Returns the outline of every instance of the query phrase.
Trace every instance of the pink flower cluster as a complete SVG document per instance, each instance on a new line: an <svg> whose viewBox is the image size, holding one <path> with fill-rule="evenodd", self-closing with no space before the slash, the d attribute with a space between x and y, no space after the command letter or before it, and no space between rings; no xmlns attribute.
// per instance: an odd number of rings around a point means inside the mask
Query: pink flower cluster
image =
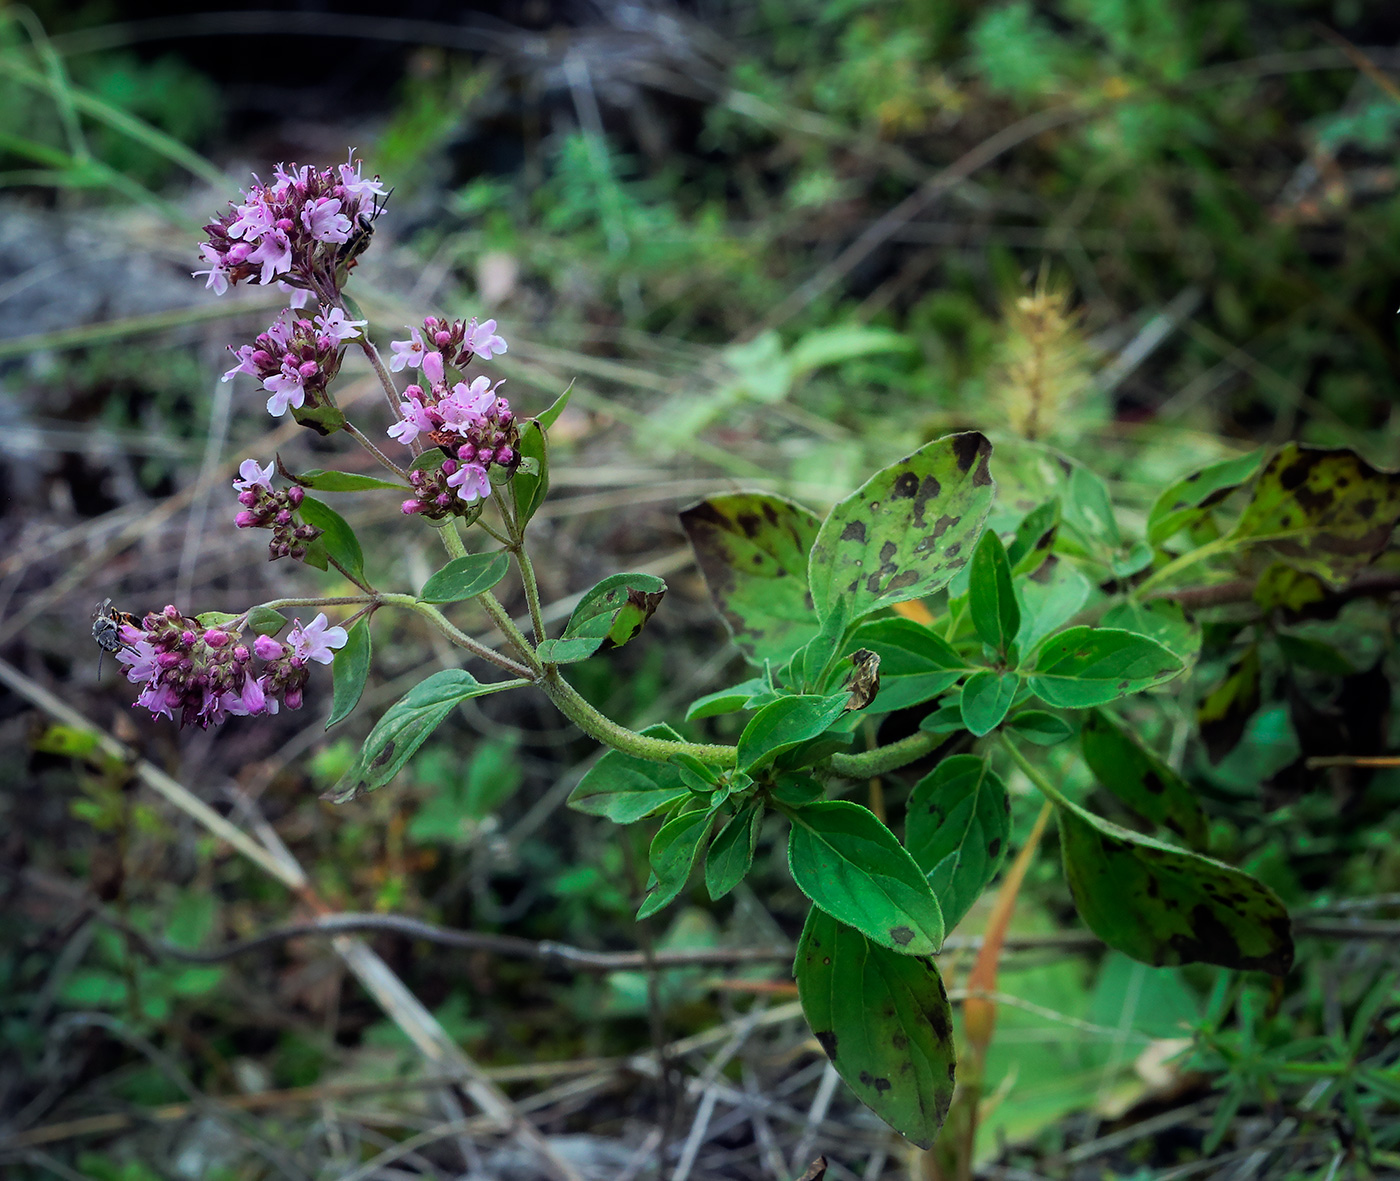
<svg viewBox="0 0 1400 1181"><path fill-rule="evenodd" d="M122 624L119 635L124 646L115 657L127 667L128 681L145 684L134 705L150 709L153 718L163 715L182 725L196 724L204 728L222 723L227 717L278 713L281 703L294 710L302 707L304 686L310 675L308 662L331 663L334 651L347 641L346 629L330 626L323 612L305 627L296 621L284 644L266 635L256 636L251 649L241 641L241 631L227 626L205 626L168 605L162 612L147 614L139 628L129 623ZM254 675L253 657L264 663Z"/></svg>
<svg viewBox="0 0 1400 1181"><path fill-rule="evenodd" d="M298 561L305 556L308 544L323 532L318 527L295 520L295 513L305 496L304 489L296 485L286 489L274 491L271 482L275 464L269 463L264 469L252 458L244 460L239 469L240 478L232 483L244 508L235 515L235 525L239 528L269 528L274 533L269 543L270 561L289 556Z"/></svg>
<svg viewBox="0 0 1400 1181"><path fill-rule="evenodd" d="M367 232L377 211L376 200L386 194L378 178L364 179L352 148L347 164L318 171L309 166L277 165L271 184L254 183L241 204L230 202L230 211L204 228L209 240L199 248L207 268L192 273L207 276L206 286L219 294L243 280L265 285L279 282L314 293L322 302L334 303L342 276L337 273L354 262L354 250L346 248L355 234Z"/></svg>
<svg viewBox="0 0 1400 1181"><path fill-rule="evenodd" d="M415 471L409 474L417 495L403 503L403 512L439 517L454 511L453 497L467 505L490 495L490 467L513 470L518 462L518 425L507 400L498 395L500 383L493 384L485 376L449 384L448 366L459 370L477 356L488 358L506 351L506 342L495 333L496 321L445 322L429 317L421 333L414 327L409 341L393 341L391 369L421 368L424 383L409 385L402 394L399 420L387 430L389 435L408 446L424 435L447 454L438 472Z"/></svg>
<svg viewBox="0 0 1400 1181"><path fill-rule="evenodd" d="M239 363L222 376L226 382L240 372L257 377L270 395L266 405L270 414L281 417L290 408L316 407L328 401L327 388L339 371L344 354L343 343L357 336L366 321L347 320L341 308L324 309L312 320L292 317L291 310L284 310L275 322L252 343L233 351Z"/></svg>

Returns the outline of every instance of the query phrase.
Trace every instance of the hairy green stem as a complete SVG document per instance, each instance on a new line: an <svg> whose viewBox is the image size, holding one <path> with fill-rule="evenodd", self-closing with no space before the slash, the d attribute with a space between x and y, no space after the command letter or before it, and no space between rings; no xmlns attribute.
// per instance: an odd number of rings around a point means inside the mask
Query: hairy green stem
<svg viewBox="0 0 1400 1181"><path fill-rule="evenodd" d="M831 756L829 765L833 774L850 779L866 779L902 767L935 749L943 740L943 736L920 731L899 741L858 754L851 755L835 754Z"/></svg>
<svg viewBox="0 0 1400 1181"><path fill-rule="evenodd" d="M392 472L400 479L407 480L407 472L391 459L375 444L347 419L344 429L382 465Z"/></svg>
<svg viewBox="0 0 1400 1181"><path fill-rule="evenodd" d="M245 621L253 611L261 609L280 610L285 607L359 605L371 604L379 600L381 596L369 594L354 596L290 597L272 600L255 605L242 614L239 619Z"/></svg>
<svg viewBox="0 0 1400 1181"><path fill-rule="evenodd" d="M518 677L533 681L536 676L532 669L482 644L455 627L436 606L421 601L409 595L397 594L378 595L378 602L388 606L394 606L415 612L426 619L454 644Z"/></svg>
<svg viewBox="0 0 1400 1181"><path fill-rule="evenodd" d="M529 610L536 646L548 637L543 622L542 610L537 581L531 560L525 548L524 531L519 521L511 511L500 488L496 486L493 490L493 496L510 538L507 547L515 558L520 571Z"/></svg>
<svg viewBox="0 0 1400 1181"><path fill-rule="evenodd" d="M537 683L559 709L582 730L605 745L624 753L650 761L665 762L676 754L688 754L711 766L734 767L737 761L737 748L732 746L680 742L650 737L627 729L603 715L565 681L556 666L549 666Z"/></svg>
<svg viewBox="0 0 1400 1181"><path fill-rule="evenodd" d="M1070 802L1049 780L1040 769L1034 766L1004 732L999 735L1003 746L1026 776L1048 800L1060 807L1070 807Z"/></svg>

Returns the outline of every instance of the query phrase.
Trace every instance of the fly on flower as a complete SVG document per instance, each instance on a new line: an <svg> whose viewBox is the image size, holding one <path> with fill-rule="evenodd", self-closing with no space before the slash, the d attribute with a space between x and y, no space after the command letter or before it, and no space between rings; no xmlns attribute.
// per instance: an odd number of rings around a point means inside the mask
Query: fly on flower
<svg viewBox="0 0 1400 1181"><path fill-rule="evenodd" d="M112 599L108 597L96 606L92 615L92 636L99 646L98 676L100 679L102 658L107 652L116 653L129 646L121 637L120 630L123 625L137 627L134 617L129 613L111 608Z"/></svg>
<svg viewBox="0 0 1400 1181"><path fill-rule="evenodd" d="M381 196L374 195L371 211L359 213L356 218L355 227L350 236L340 247L337 256L337 266L349 270L354 266L358 257L369 247L374 231L374 223L383 212L389 198L394 191L392 188Z"/></svg>

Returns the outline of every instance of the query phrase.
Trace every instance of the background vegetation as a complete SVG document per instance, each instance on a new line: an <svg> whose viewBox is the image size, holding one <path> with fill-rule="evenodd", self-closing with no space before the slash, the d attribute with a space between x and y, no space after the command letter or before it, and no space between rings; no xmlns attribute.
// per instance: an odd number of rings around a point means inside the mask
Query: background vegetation
<svg viewBox="0 0 1400 1181"><path fill-rule="evenodd" d="M1122 521L1137 530L1162 487L1199 465L1290 440L1354 448L1379 467L1397 464L1400 270L1400 17L1388 4L1104 0L773 3L508 8L459 21L413 11L343 16L0 11L0 407L6 507L0 569L0 857L0 1165L18 1177L539 1176L536 1158L473 1111L523 1111L582 1176L791 1177L825 1147L832 1178L953 1175L968 1160L912 1157L830 1077L794 1012L787 955L805 908L770 835L751 883L717 905L695 890L678 909L637 924L649 837L562 809L596 752L546 706L518 695L465 706L392 787L346 807L322 803L381 707L446 657L419 629L380 636L372 691L341 734L322 730L328 687L299 714L202 733L145 724L110 665L94 680L90 607L227 609L313 584L232 529L228 481L239 459L281 448L293 468L325 465L321 447L268 421L256 396L217 382L223 346L266 322L267 301L214 305L188 280L199 226L248 172L286 158L330 163L352 143L397 190L360 275L381 341L427 311L497 316L512 348L499 364L517 406L539 410L572 380L539 562L551 611L620 565L666 575L673 592L637 643L577 667L576 684L614 717L640 727L745 674L706 599L674 513L723 487L760 487L829 506L871 470L950 430L977 428L1047 440L1109 480ZM1048 833L1021 886L996 986L976 1159L990 1176L1369 1176L1400 1168L1397 771L1308 765L1308 759L1393 752L1394 606L1386 589L1324 608L1296 632L1315 648L1260 647L1259 692L1229 701L1214 752L1185 742L1195 698L1180 700L1182 726L1144 734L1197 789L1215 853L1263 879L1310 922L1286 982L1207 969L1146 969L1082 939ZM355 948L304 935L218 959L231 943L313 915L318 907L531 941L448 947L399 930L362 935L406 991L357 983ZM355 520L379 539L370 560L419 584L440 558L386 517ZM772 959L644 970L645 961L550 959L541 939L606 954L770 950ZM1229 616L1206 616L1196 688L1225 684L1242 651ZM263 862L191 819L184 790L213 806ZM972 956L953 939L942 963L956 1001ZM957 931L983 931L991 897Z"/></svg>

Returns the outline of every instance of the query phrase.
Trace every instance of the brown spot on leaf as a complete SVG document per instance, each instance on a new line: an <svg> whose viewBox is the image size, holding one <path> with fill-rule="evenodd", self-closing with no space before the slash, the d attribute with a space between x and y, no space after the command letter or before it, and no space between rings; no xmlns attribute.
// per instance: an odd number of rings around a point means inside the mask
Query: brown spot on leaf
<svg viewBox="0 0 1400 1181"><path fill-rule="evenodd" d="M988 855L991 859L997 858L1001 851L1002 845L1002 841L1000 837L996 837L989 843L987 851Z"/></svg>
<svg viewBox="0 0 1400 1181"><path fill-rule="evenodd" d="M1142 783L1145 790L1155 795L1162 794L1165 790L1165 784L1158 773L1154 770L1149 770L1143 776Z"/></svg>
<svg viewBox="0 0 1400 1181"><path fill-rule="evenodd" d="M921 527L925 524L924 516L926 507L929 501L939 496L941 489L941 484L934 476L928 475L921 481L915 500L913 518L916 524Z"/></svg>
<svg viewBox="0 0 1400 1181"><path fill-rule="evenodd" d="M894 541L886 541L882 546L879 555L880 561L886 564L890 563L897 553L899 549Z"/></svg>
<svg viewBox="0 0 1400 1181"><path fill-rule="evenodd" d="M919 487L919 479L913 471L905 470L893 482L890 495L891 499L909 499L915 496Z"/></svg>
<svg viewBox="0 0 1400 1181"><path fill-rule="evenodd" d="M829 1060L835 1061L837 1046L837 1034L833 1031L817 1031L813 1034Z"/></svg>
<svg viewBox="0 0 1400 1181"><path fill-rule="evenodd" d="M892 1088L888 1078L878 1077L873 1080L873 1084L878 1094L882 1094Z"/></svg>
<svg viewBox="0 0 1400 1181"><path fill-rule="evenodd" d="M866 540L866 529L863 521L856 519L847 523L840 536L840 540L846 541L853 540L864 544Z"/></svg>
<svg viewBox="0 0 1400 1181"><path fill-rule="evenodd" d="M978 432L967 432L953 437L952 444L957 465L962 473L967 473L972 467L978 456L984 452L990 453L990 446L986 438Z"/></svg>
<svg viewBox="0 0 1400 1181"><path fill-rule="evenodd" d="M374 758L370 764L370 769L376 769L385 765L392 760L396 747L396 743L391 740L385 744L381 751Z"/></svg>
<svg viewBox="0 0 1400 1181"><path fill-rule="evenodd" d="M889 934L892 941L900 946L906 946L913 940L915 932L908 926L901 926L890 929Z"/></svg>
<svg viewBox="0 0 1400 1181"><path fill-rule="evenodd" d="M914 584L919 580L919 573L914 570L904 570L894 576L887 585L887 592L901 590Z"/></svg>

